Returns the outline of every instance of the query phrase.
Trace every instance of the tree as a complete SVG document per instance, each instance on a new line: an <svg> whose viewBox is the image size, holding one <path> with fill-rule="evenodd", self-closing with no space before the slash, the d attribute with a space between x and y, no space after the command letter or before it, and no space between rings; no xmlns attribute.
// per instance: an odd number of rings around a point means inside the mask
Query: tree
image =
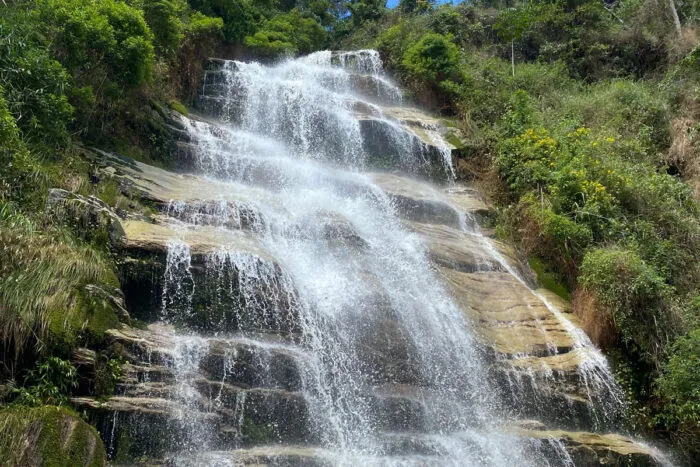
<svg viewBox="0 0 700 467"><path fill-rule="evenodd" d="M399 9L404 13L424 13L431 10L435 4L435 0L401 0L399 4Z"/></svg>
<svg viewBox="0 0 700 467"><path fill-rule="evenodd" d="M249 1L245 0L189 0L189 4L195 9L203 13L208 16L219 17L224 21L224 38L230 42L240 42L247 36L256 33L256 11Z"/></svg>
<svg viewBox="0 0 700 467"><path fill-rule="evenodd" d="M177 48L183 36L183 24L179 17L181 12L177 10L179 6L174 0L145 0L143 5L144 17L155 37L155 42L158 52L162 55L168 55L174 52Z"/></svg>
<svg viewBox="0 0 700 467"><path fill-rule="evenodd" d="M404 55L402 64L413 75L422 79L439 83L454 76L458 70L459 66L459 50L455 44L451 41L451 37L433 33L426 33L421 39L410 47Z"/></svg>
<svg viewBox="0 0 700 467"><path fill-rule="evenodd" d="M381 17L384 13L386 9L386 1L382 0L350 0L348 4L348 9L351 14L351 18L353 25L358 26L367 21L375 20Z"/></svg>
<svg viewBox="0 0 700 467"><path fill-rule="evenodd" d="M263 55L274 57L285 53L292 54L303 53L309 53L322 47L327 38L327 32L314 18L305 16L295 7L290 12L272 17L254 34L246 37L244 43Z"/></svg>

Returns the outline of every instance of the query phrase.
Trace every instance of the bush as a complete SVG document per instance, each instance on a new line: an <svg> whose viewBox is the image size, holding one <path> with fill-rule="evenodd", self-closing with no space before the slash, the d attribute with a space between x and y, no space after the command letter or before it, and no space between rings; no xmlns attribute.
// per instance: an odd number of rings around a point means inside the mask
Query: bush
<svg viewBox="0 0 700 467"><path fill-rule="evenodd" d="M696 328L676 341L671 349L671 356L663 367L661 376L657 381L657 394L663 401L663 411L656 417L656 421L671 429L675 430L678 443L687 453L700 452L700 329Z"/></svg>
<svg viewBox="0 0 700 467"><path fill-rule="evenodd" d="M451 37L433 33L427 33L421 37L421 39L406 50L402 63L409 74L416 78L430 82L439 83L448 79L456 79L459 68L459 51L456 45L452 42Z"/></svg>
<svg viewBox="0 0 700 467"><path fill-rule="evenodd" d="M24 380L24 385L17 390L18 397L15 403L32 406L43 405L63 405L67 403L70 391L78 387L78 377L76 368L68 361L55 357L48 357L38 361L33 368L27 371Z"/></svg>
<svg viewBox="0 0 700 467"><path fill-rule="evenodd" d="M680 321L671 305L672 290L649 264L643 261L633 250L611 249L595 249L586 254L580 269L579 283L587 290L593 292L599 305L601 305L600 313L609 313L623 342L634 351L638 352L644 360L657 365L668 342L679 329Z"/></svg>
<svg viewBox="0 0 700 467"><path fill-rule="evenodd" d="M144 18L154 36L156 47L161 55L169 55L175 52L184 36L183 31L184 27L180 17L185 7L176 0L145 0L143 4Z"/></svg>
<svg viewBox="0 0 700 467"><path fill-rule="evenodd" d="M47 49L31 39L29 35L31 24L20 15L12 14L0 19L0 84L4 97L4 104L11 115L16 116L20 120L15 122L22 130L26 138L35 141L50 141L54 147L66 144L69 137L67 128L71 121L73 110L65 94L70 81L69 75L59 62L53 59Z"/></svg>
<svg viewBox="0 0 700 467"><path fill-rule="evenodd" d="M88 0L39 0L36 5L36 13L55 56L71 73L78 82L93 84L93 88L97 89L99 81L105 77L120 87L126 89L138 87L150 79L154 60L153 36L143 16L143 12L124 3L113 0L102 1Z"/></svg>
<svg viewBox="0 0 700 467"><path fill-rule="evenodd" d="M189 4L195 9L208 16L221 18L223 22L223 33L226 40L230 42L237 43L242 42L245 37L254 34L257 28L256 13L255 9L251 3L246 0L233 0L229 1L213 0L189 0Z"/></svg>
<svg viewBox="0 0 700 467"><path fill-rule="evenodd" d="M264 23L260 30L251 36L246 37L244 43L258 53L267 56L274 57L284 54L306 54L321 48L327 39L327 33L324 29L315 19L303 16L299 10L295 8L288 13L275 16Z"/></svg>

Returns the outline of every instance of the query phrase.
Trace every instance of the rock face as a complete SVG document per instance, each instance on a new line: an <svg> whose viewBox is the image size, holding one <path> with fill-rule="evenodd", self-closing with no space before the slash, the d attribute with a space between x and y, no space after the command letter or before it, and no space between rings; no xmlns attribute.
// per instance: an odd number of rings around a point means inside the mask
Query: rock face
<svg viewBox="0 0 700 467"><path fill-rule="evenodd" d="M451 158L455 147L441 137L446 131L445 125L439 120L417 109L399 106L402 102L401 91L389 80L366 62L348 70L347 81L341 84L353 93L347 95L342 107L356 119L359 133L350 137L358 141L366 158L366 165L375 169L399 170L419 176L444 179L453 176ZM245 63L212 59L209 64L202 90L197 102L197 109L205 115L212 115L238 125L246 126L257 111L263 111L269 103L266 97L261 98L258 106L246 107L246 100L252 100L251 92L273 95L278 99L296 99L299 95L290 95L287 88L250 88L246 91L240 88L235 76L236 72L243 71L249 66ZM337 138L327 138L325 144L338 140L348 144L348 135L333 125L321 107L324 103L314 103L311 113L302 117L319 127L315 130L333 134L337 132ZM283 138L293 144L300 136L296 125L284 122L278 127ZM194 149L186 144L182 146L186 154ZM341 152L343 148L333 148L333 152ZM331 61L340 59L335 55ZM309 150L308 143L303 148Z"/></svg>
<svg viewBox="0 0 700 467"><path fill-rule="evenodd" d="M664 465L662 461L655 458L655 453L649 449L623 436L612 434L602 434L582 432L570 432L558 430L547 430L535 423L535 427L526 427L516 428L515 432L519 435L533 439L543 441L542 449L550 449L555 444L563 446L568 456L567 460L577 466L592 467L603 465L653 467Z"/></svg>
<svg viewBox="0 0 700 467"><path fill-rule="evenodd" d="M175 449L192 423L207 426L212 459L235 458L245 465L263 462L330 466L318 451L308 448L252 448L235 451L215 451L229 446L232 439L246 447L273 442L315 444L318 435L308 430L308 404L301 393L306 350L296 345L298 329L291 324L284 339L279 341L279 329L268 323L259 328L270 339L264 348L256 341L208 338L198 344L207 348L196 363L195 400L178 400L179 382L177 359L178 338L172 328L151 326L143 331L126 326L108 333L108 346L128 361L115 396L103 402L83 397L72 402L88 412L104 433L111 432L110 449L127 459L146 455L162 456ZM523 413L560 426L575 426L595 420L581 366L588 364L588 349L578 347L571 330L576 320L564 303L559 302L557 316L528 285L529 275L522 282L508 272L506 265L525 271L512 249L469 231L475 227L475 214L488 208L469 190L442 192L422 183L380 173L373 178L385 189L404 218L405 226L424 238L431 258L492 357L492 373L514 405L519 405ZM255 223L230 221L224 230L206 215L208 204L193 193L196 186L205 198L209 190L216 191L216 182L205 182L197 177L176 175L137 163L125 165L115 159L112 174L130 180L130 190L161 205L162 214L149 221L120 220L124 235L120 243L129 256L123 267L133 272L134 262L149 259L156 268L149 286L154 299L147 307L127 278L123 284L132 313L150 321L158 319L169 245L175 236L189 244L195 281L206 283L206 257L225 244L229 250L245 252L273 263L272 256L249 234ZM416 385L420 377L405 358L412 353L401 336L386 341L394 319L389 315L365 338L365 362L378 368L373 410L386 430L419 431L426 428L420 401L432 396ZM555 439L577 465L658 465L649 451L625 437L539 428L534 430L517 427L517 434L535 440L544 453ZM178 195L190 218L200 215L201 229L183 230L166 212L172 212L171 198ZM212 290L204 288L200 299L193 295L194 308L210 307L204 298ZM336 232L329 237L356 237L356 247L362 243L360 235ZM505 260L501 263L485 250L486 243ZM236 193L222 192L230 204L235 202ZM208 462L201 457L192 457L191 462ZM231 329L245 329L233 323ZM288 303L279 309L294 308ZM562 453L549 452L552 458Z"/></svg>
<svg viewBox="0 0 700 467"><path fill-rule="evenodd" d="M272 340L264 344L247 339L183 338L175 334L170 326L151 325L146 331L126 327L108 332L107 346L130 362L123 367L124 373L117 387L117 395L103 401L87 397L72 398L73 404L89 413L92 420L105 433L110 433L109 449L119 459L134 459L143 456L162 456L181 447L183 440L196 443L187 433L194 428L211 449L237 444L292 442L314 443L315 437L308 429L306 402L301 394L300 362L305 358L294 347ZM182 361L182 347L195 350L195 361ZM186 377L187 391L183 392L183 381Z"/></svg>
<svg viewBox="0 0 700 467"><path fill-rule="evenodd" d="M81 232L89 240L99 239L116 244L122 241L124 234L119 218L110 207L98 198L92 196L86 197L63 190L54 188L49 191L46 206L47 215L50 219L54 218L72 224L76 231Z"/></svg>
<svg viewBox="0 0 700 467"><path fill-rule="evenodd" d="M412 109L401 108L376 69L377 57L370 50L351 54L321 54L269 68L236 62L211 62L199 107L227 122L183 120L190 161L182 166L206 175L178 174L102 153L102 172L119 181L123 194L158 211L145 217L127 213L117 220L123 234L113 244L120 252L120 276L126 308L134 323L107 332L103 351L126 362L112 398L75 397L73 401L100 429L113 462L128 464L145 455L151 462L184 465L333 465L354 463L413 465L509 464L540 465L658 464L651 451L622 436L599 434L613 429L622 406L618 389L603 358L578 327L569 307L537 289L533 274L510 247L481 234L477 222L489 215L489 207L470 186L454 184L442 188L414 177L444 178L449 151L440 138L440 122ZM88 379L97 356L84 350L73 356ZM369 171L383 163L405 174ZM344 63L348 72L332 68L333 63Z"/></svg>
<svg viewBox="0 0 700 467"><path fill-rule="evenodd" d="M25 407L0 410L0 456L7 465L24 466L69 466L99 467L106 465L105 449L95 429L65 409L46 406L33 409Z"/></svg>

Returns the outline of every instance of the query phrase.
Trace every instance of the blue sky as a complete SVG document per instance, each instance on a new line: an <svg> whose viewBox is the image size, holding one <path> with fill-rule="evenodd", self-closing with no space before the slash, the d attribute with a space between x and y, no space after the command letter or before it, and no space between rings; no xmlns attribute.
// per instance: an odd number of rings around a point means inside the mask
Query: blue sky
<svg viewBox="0 0 700 467"><path fill-rule="evenodd" d="M387 2L387 6L391 8L395 7L399 2L399 0L388 0ZM459 3L460 0L455 1L449 0L438 0L437 2L438 4L447 3Z"/></svg>

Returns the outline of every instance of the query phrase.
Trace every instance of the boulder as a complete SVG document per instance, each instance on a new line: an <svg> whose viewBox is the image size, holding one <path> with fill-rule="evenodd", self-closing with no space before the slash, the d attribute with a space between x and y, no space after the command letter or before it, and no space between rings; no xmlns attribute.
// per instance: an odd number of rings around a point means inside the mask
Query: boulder
<svg viewBox="0 0 700 467"><path fill-rule="evenodd" d="M29 466L72 466L99 467L107 465L104 446L96 430L67 409L50 406L44 406L37 408L21 407L0 409L0 457L6 465Z"/></svg>

